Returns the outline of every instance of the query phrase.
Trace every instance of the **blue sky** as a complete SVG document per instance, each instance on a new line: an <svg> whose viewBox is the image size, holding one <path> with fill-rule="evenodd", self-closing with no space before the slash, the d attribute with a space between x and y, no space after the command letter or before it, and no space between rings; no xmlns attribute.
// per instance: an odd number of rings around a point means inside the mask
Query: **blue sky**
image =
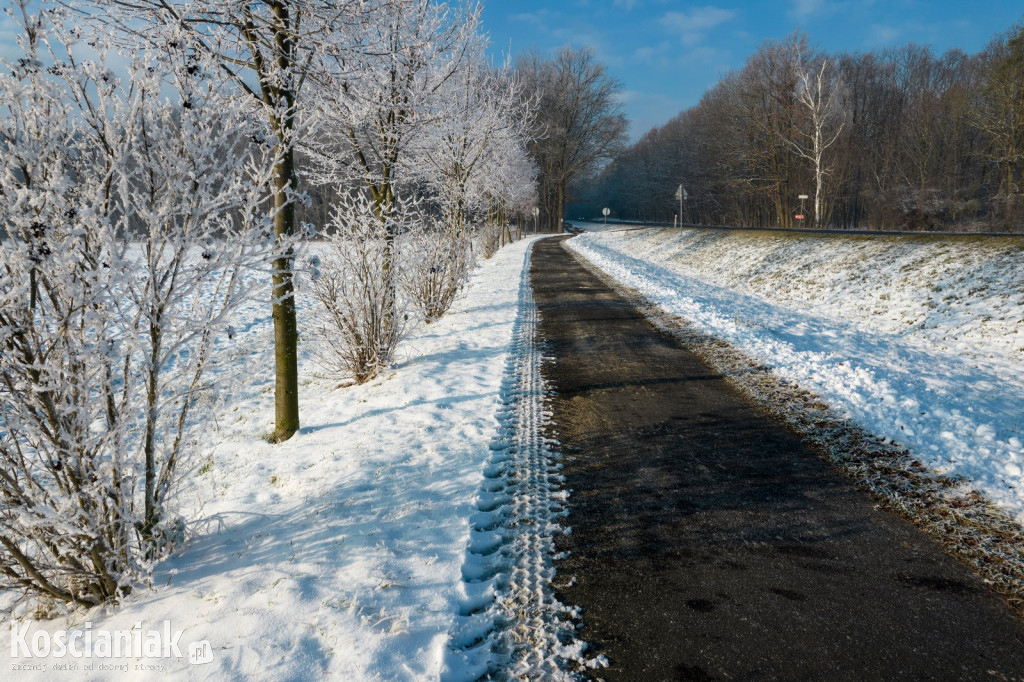
<svg viewBox="0 0 1024 682"><path fill-rule="evenodd" d="M482 0L484 28L491 36L491 50L496 58L509 52L513 55L532 47L549 52L567 44L593 47L598 57L623 84L623 107L632 124L631 135L633 139L699 101L700 96L725 73L740 67L765 39L783 39L797 28L806 32L813 43L830 52L858 52L911 43L930 46L938 53L954 47L973 53L981 50L995 36L1024 19L1024 3L1019 0L938 0L803 0L728 2L683 2L676 0L566 0L557 3L534 0Z"/></svg>

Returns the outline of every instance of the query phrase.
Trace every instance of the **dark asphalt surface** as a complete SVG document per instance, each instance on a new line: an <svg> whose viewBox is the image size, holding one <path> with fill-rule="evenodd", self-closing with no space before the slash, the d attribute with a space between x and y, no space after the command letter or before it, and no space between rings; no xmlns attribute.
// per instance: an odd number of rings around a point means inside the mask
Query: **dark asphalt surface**
<svg viewBox="0 0 1024 682"><path fill-rule="evenodd" d="M760 413L677 341L657 331L637 310L587 271L553 238L535 244L530 275L541 318L538 334L554 361L545 364L545 377L554 389L552 431L562 445L572 533L559 538L558 549L571 554L556 563L559 583L576 578L557 595L565 603L583 607L580 636L612 663L592 676L612 680L790 679L795 680L1024 680L1024 628L975 576L913 526L883 511L783 428Z"/></svg>

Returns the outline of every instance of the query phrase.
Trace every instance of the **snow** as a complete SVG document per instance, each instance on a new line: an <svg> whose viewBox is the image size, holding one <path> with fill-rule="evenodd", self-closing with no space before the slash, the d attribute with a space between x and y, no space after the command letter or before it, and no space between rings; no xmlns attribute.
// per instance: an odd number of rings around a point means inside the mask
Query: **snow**
<svg viewBox="0 0 1024 682"><path fill-rule="evenodd" d="M1024 287L1018 274L1024 270L1024 240L1013 238L838 237L745 231L648 229L588 232L568 242L571 249L625 285L637 290L666 312L684 318L704 332L724 340L788 380L820 396L830 406L873 433L899 443L934 471L963 479L1020 521L1024 523L1024 449Z"/></svg>
<svg viewBox="0 0 1024 682"><path fill-rule="evenodd" d="M255 301L233 321L234 341L219 343L221 353L231 353L231 370L246 381L235 383L229 410L208 426L209 447L195 464L184 507L193 509L192 540L157 569L152 588L134 592L119 608L99 609L31 623L31 633L125 631L140 623L142 630L179 630L183 658L25 658L3 646L0 665L41 664L51 670L21 670L16 679L51 679L56 665L77 664L80 678L125 680L153 678L153 671L135 669L139 664L160 667L160 679L463 679L476 667L557 670L556 662L579 658L583 644L570 642L562 652L542 653L570 628L561 619L575 613L550 597L550 544L563 498L550 445L538 440L544 387L533 381L527 410L502 404L516 393L509 348L540 362L521 338L512 345L518 310L532 307L524 266L531 238L502 249L474 272L463 296L441 320L419 328L401 345L397 365L365 385L339 388L337 379L318 376L310 341L300 341L302 431L282 445L269 445L265 438L273 429L271 320L263 301ZM510 604L532 590L547 628L540 660L513 660L513 647L474 647L467 628L494 642L515 640L502 632L501 604ZM540 528L532 538L512 531L471 536L471 525L483 514L521 504L520 496L505 474L543 482L533 486L526 518ZM533 470L510 470L495 457L515 451L509 421L521 413L531 419ZM209 641L213 661L191 665L189 645L199 646ZM310 314L310 296L299 291L299 322Z"/></svg>
<svg viewBox="0 0 1024 682"><path fill-rule="evenodd" d="M579 610L562 604L553 595L555 535L568 531L557 522L568 513L564 505L568 493L559 487L564 480L554 442L543 435L548 415L545 402L548 391L541 374L542 356L535 337L539 315L527 279L524 275L512 349L502 386L503 406L499 412L502 428L490 446L493 452L487 466L463 572L468 596L453 639L450 677L473 680L489 676L517 679L572 680L580 666L605 667L608 661L603 655L588 661L584 654L586 647L574 634Z"/></svg>
<svg viewBox="0 0 1024 682"><path fill-rule="evenodd" d="M290 442L272 446L264 439L273 429L272 330L268 308L255 300L232 320L233 336L217 340L231 389L223 397L230 409L209 421L180 503L192 519L189 542L157 569L152 588L137 590L122 605L28 623L23 607L13 606L31 648L38 634L85 637L104 632L180 632L181 657L133 656L94 658L19 655L16 638L0 654L17 679L52 679L54 672L87 679L255 679L464 680L491 672L546 679L571 678L575 669L605 665L605 659L586 659L586 645L575 636L578 610L554 598L554 543L566 505L556 444L543 438L547 389L539 373L543 358L534 340L537 311L528 287L528 239L505 248L475 270L463 295L440 321L417 328L401 346L397 364L366 385L343 388L317 368L312 338L300 342L303 428ZM807 389L870 431L900 443L934 471L961 477L1024 522L1024 426L1020 407L1024 402L1024 244L1020 239L848 238L754 232L616 228L584 224L588 232L567 242L570 248L624 284ZM299 325L311 315L312 300L299 283Z"/></svg>

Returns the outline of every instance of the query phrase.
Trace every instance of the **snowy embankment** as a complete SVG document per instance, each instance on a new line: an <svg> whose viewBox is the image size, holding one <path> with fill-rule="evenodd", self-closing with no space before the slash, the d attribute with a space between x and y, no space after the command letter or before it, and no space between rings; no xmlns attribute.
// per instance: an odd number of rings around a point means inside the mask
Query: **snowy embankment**
<svg viewBox="0 0 1024 682"><path fill-rule="evenodd" d="M734 231L649 229L583 235L570 241L568 246L627 287L634 288L666 312L684 318L702 332L724 340L780 376L821 397L832 408L877 435L901 444L934 471L961 478L1024 523L1024 279L1024 239L949 238L888 236L846 237Z"/></svg>
<svg viewBox="0 0 1024 682"><path fill-rule="evenodd" d="M473 666L502 668L501 652L473 646L478 638L515 642L515 635L494 634L507 624L488 602L493 597L513 608L519 583L556 614L565 610L545 596L551 563L535 551L522 561L516 544L527 523L552 533L559 500L547 460L537 462L540 472L508 471L509 476L540 481L520 530L471 538L471 522L500 508L494 494L511 496L499 474L503 465L496 455L509 449L508 419L498 413L509 390L507 369L530 239L502 250L475 270L463 296L441 320L416 330L400 349L397 365L366 385L337 389L338 380L319 376L309 348L302 349L302 431L283 445L270 445L263 439L273 428L271 324L264 302L254 302L237 321L234 368L244 378L227 411L206 432L210 447L195 466L184 507L197 510L192 541L158 568L152 590L138 590L119 607L31 623L25 639L30 650L38 633L77 633L80 652L87 634L93 636L92 657L59 656L29 657L5 645L3 666L38 666L15 674L15 679L51 679L57 666L70 664L80 679L152 679L155 669L160 679L433 679L471 674ZM138 622L142 631L182 632L176 642L184 658L138 655L106 657L96 647L100 632L130 631ZM522 661L526 669L540 669L551 661ZM197 646L200 665L189 664L190 645ZM300 297L300 318L309 313L310 300ZM528 418L538 421L543 415L534 403ZM557 617L551 616L552 633L559 633ZM544 393L534 385L535 400Z"/></svg>

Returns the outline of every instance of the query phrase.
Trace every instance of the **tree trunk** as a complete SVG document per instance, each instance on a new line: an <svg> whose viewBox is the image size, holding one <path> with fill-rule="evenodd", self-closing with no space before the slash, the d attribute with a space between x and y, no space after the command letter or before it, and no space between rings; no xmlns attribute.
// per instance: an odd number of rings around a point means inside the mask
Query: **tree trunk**
<svg viewBox="0 0 1024 682"><path fill-rule="evenodd" d="M821 209L824 173L820 153L816 153L815 160L815 183L814 206L814 227L821 227ZM816 140L816 145L819 143Z"/></svg>
<svg viewBox="0 0 1024 682"><path fill-rule="evenodd" d="M276 377L275 390L275 430L271 440L281 442L289 439L299 428L297 351L298 336L294 294L293 271L294 253L289 245L273 262L273 320L274 324ZM274 223L275 237L281 240L289 238L295 234L295 207L289 196L289 190L294 190L296 185L294 154L290 145L286 145L275 168L274 179Z"/></svg>
<svg viewBox="0 0 1024 682"><path fill-rule="evenodd" d="M563 183L559 183L557 193L556 225L555 232L558 233L563 233L563 226L565 207L565 186Z"/></svg>
<svg viewBox="0 0 1024 682"><path fill-rule="evenodd" d="M149 323L150 341L150 352L147 388L147 412L143 448L145 460L144 503L144 518L141 533L146 540L152 540L154 529L159 521L156 491L155 437L157 418L161 342L160 314L150 310L154 315Z"/></svg>

